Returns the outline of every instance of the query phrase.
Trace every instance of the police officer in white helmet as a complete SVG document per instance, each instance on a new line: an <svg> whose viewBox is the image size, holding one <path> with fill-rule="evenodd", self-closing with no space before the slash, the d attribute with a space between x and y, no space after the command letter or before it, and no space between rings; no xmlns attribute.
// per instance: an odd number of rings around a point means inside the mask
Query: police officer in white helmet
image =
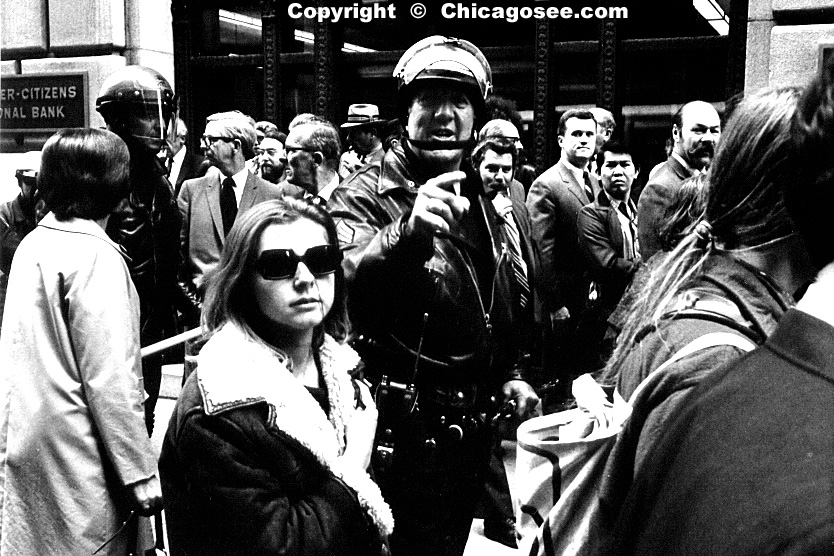
<svg viewBox="0 0 834 556"><path fill-rule="evenodd" d="M351 313L358 339L355 343L366 364L366 375L376 387L380 415L374 466L383 493L394 511L395 529L390 544L393 554L461 555L464 549L482 486L482 473L489 460L493 418L502 405L522 417L532 413L539 399L526 381L530 360L525 338L517 332L525 289L515 281L497 213L483 191L480 179L467 160L478 120L483 120L485 98L491 90L491 70L480 50L468 41L433 35L409 47L394 70L398 85L398 117L404 129L402 142L387 152L380 165L366 165L337 187L328 204L344 247Z"/></svg>

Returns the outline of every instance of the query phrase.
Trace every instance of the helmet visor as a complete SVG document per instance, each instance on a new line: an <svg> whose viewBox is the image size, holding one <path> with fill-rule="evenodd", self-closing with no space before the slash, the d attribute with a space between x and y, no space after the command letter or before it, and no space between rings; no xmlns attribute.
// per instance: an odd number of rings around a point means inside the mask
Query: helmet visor
<svg viewBox="0 0 834 556"><path fill-rule="evenodd" d="M177 118L176 111L172 111L170 106L158 98L155 102L135 103L130 103L128 109L129 113L126 119L126 131L132 136L147 146L150 150L157 151L168 148L168 140L176 136L176 126Z"/></svg>

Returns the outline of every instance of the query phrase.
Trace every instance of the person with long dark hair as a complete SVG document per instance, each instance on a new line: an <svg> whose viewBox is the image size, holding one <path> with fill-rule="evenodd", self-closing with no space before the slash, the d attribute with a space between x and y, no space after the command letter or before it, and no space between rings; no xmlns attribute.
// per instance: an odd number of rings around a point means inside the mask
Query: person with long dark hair
<svg viewBox="0 0 834 556"><path fill-rule="evenodd" d="M636 478L617 525L617 542L605 554L663 554L688 555L791 554L814 555L831 554L834 543L834 476L831 472L834 449L832 440L834 392L834 362L831 347L834 342L834 252L831 240L830 206L834 200L834 166L831 155L834 139L834 61L829 61L799 99L789 137L796 150L788 156L793 173L782 182L787 210L793 219L818 273L797 304L784 315L765 343L750 354L709 374L689 396L685 407L652 449Z"/></svg>
<svg viewBox="0 0 834 556"><path fill-rule="evenodd" d="M761 91L743 100L726 126L707 179L706 204L702 217L693 224L674 250L656 267L637 296L602 379L614 385L634 409L609 458L607 478L601 494L609 519L615 519L621 502L645 460L647 451L667 429L670 422L679 413L692 389L717 368L740 357L748 346L762 344L785 312L794 304L794 294L814 276L809 256L784 205L783 192L796 174L795 154L791 144L790 127L799 94L795 87ZM703 348L658 369L694 340L714 332L730 333L733 341ZM633 397L638 385L651 375L651 380Z"/></svg>
<svg viewBox="0 0 834 556"><path fill-rule="evenodd" d="M364 555L380 554L394 525L390 510L368 472L377 414L368 387L348 374L360 365L359 356L344 342L348 333L344 276L334 223L324 209L290 197L258 204L238 218L229 234L216 273L211 277L203 309L202 324L208 339L198 354L196 370L187 378L164 439L160 466L172 554L211 554Z"/></svg>

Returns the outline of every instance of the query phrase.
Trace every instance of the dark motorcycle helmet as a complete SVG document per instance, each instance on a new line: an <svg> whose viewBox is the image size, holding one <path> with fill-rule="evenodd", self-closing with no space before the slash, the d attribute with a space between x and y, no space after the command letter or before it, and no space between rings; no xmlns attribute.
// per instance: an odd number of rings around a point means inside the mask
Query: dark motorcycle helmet
<svg viewBox="0 0 834 556"><path fill-rule="evenodd" d="M96 101L96 108L102 115L109 128L129 143L134 142L155 153L167 147L166 139L176 134L175 128L178 115L178 99L169 83L159 72L146 67L134 65L123 68L112 74L104 81Z"/></svg>

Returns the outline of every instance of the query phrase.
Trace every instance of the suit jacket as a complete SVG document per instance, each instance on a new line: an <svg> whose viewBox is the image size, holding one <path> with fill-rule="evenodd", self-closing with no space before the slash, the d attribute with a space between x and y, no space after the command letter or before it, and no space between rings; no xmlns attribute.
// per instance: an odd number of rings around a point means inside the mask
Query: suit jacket
<svg viewBox="0 0 834 556"><path fill-rule="evenodd" d="M183 265L180 275L180 281L191 296L201 301L204 293L206 277L217 265L224 242L223 225L220 204L220 191L222 175L218 172L211 172L203 177L186 181L183 185L177 201L182 218L180 241ZM268 200L280 198L282 194L279 187L249 172L238 209L238 216L256 204Z"/></svg>
<svg viewBox="0 0 834 556"><path fill-rule="evenodd" d="M654 254L662 249L659 234L660 229L665 223L667 209L671 206L676 192L684 180L691 176L690 172L676 157L670 156L664 164L659 167L654 175L650 179L641 193L637 204L638 216L638 233L642 260L647 261Z"/></svg>
<svg viewBox="0 0 834 556"><path fill-rule="evenodd" d="M200 154L195 153L187 148L178 176L171 176L175 189L175 195L179 195L183 183L187 180L203 177L211 166L208 160Z"/></svg>
<svg viewBox="0 0 834 556"><path fill-rule="evenodd" d="M600 298L599 303L603 309L604 318L611 313L618 303L639 265L640 260L626 258L622 226L616 210L603 190L598 195L596 201L583 207L578 216L577 225L579 232L579 246L589 267L591 277L596 281L599 287ZM632 210L634 210L633 201L629 200Z"/></svg>
<svg viewBox="0 0 834 556"><path fill-rule="evenodd" d="M517 225L522 245L523 255L527 265L528 277L533 303L535 323L542 322L544 308L541 296L538 291L536 278L539 271L540 258L532 237L532 225L528 209L525 203L525 195L524 186L516 180L512 180L509 185L508 196L512 203L513 215Z"/></svg>
<svg viewBox="0 0 834 556"><path fill-rule="evenodd" d="M554 312L565 306L575 319L584 307L587 300L590 281L587 275L587 266L578 246L577 218L580 211L589 201L583 187L561 159L557 164L548 169L534 181L528 193L526 203L531 219L533 243L538 251L540 262L537 282L546 312ZM600 190L596 177L588 173L595 196Z"/></svg>

